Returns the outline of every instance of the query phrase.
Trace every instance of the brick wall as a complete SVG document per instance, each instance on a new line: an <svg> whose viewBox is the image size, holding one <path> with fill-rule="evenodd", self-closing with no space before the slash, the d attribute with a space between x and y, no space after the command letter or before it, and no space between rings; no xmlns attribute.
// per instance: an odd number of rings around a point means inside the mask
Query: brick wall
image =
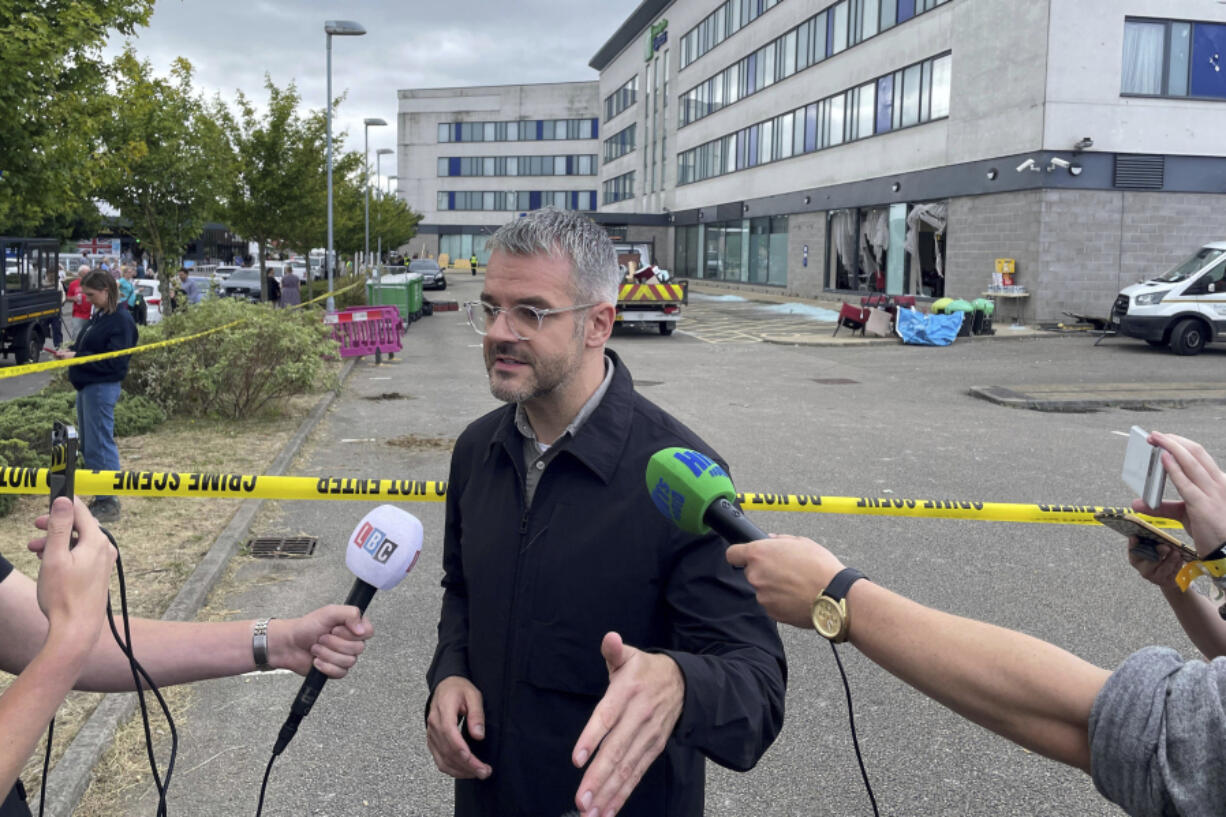
<svg viewBox="0 0 1226 817"><path fill-rule="evenodd" d="M1097 191L1047 190L1042 195L1042 228L1039 238L1041 266L1037 281L1025 282L1034 293L1031 299L1035 321L1065 320L1064 311L1106 318L1119 289L1121 208L1124 200L1123 192Z"/></svg>
<svg viewBox="0 0 1226 817"><path fill-rule="evenodd" d="M788 274L784 293L809 298L821 297L824 286L824 268L825 264L827 220L824 212L793 214L788 217ZM803 247L808 245L808 257L807 266L803 265L804 254Z"/></svg>
<svg viewBox="0 0 1226 817"><path fill-rule="evenodd" d="M1014 193L949 199L945 263L946 295L971 299L979 297L991 282L997 258L1007 257L1015 260L1017 282L1033 290L1039 273L1040 192L1029 191ZM1024 320L1032 320L1034 306L1027 302L1023 308ZM1016 309L1011 304L1007 306L1007 316L1013 318Z"/></svg>
<svg viewBox="0 0 1226 817"><path fill-rule="evenodd" d="M1123 235L1121 241L1121 268L1118 278L1119 288L1161 273L1188 257L1200 246L1211 241L1226 240L1226 196L1208 194L1128 193L1124 195L1123 214Z"/></svg>

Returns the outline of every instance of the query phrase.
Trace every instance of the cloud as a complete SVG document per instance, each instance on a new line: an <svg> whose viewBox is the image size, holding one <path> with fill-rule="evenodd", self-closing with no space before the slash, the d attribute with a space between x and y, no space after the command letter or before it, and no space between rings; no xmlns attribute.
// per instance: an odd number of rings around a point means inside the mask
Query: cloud
<svg viewBox="0 0 1226 817"><path fill-rule="evenodd" d="M152 62L159 72L167 71L172 60L183 55L194 65L196 85L210 97L215 93L230 102L239 88L257 104L265 99L264 78L266 72L280 88L294 80L307 108L323 108L326 95L326 55L323 22L328 19L355 19L368 30L364 37L333 37L333 96L347 95L334 114L334 129L347 131L346 149L362 150L364 117L381 117L391 126L370 129L371 148L394 147L398 89L591 80L597 76L587 63L641 1L635 0L452 0L411 4L398 0L358 0L346 3L324 0L160 0L149 27L132 41L139 56ZM117 52L123 44L112 41L106 51Z"/></svg>

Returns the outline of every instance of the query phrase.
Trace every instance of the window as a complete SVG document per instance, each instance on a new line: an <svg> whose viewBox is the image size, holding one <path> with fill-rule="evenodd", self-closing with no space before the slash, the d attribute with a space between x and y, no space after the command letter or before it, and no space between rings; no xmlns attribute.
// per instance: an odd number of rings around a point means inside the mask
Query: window
<svg viewBox="0 0 1226 817"><path fill-rule="evenodd" d="M624 84L605 99L605 121L610 120L631 106L636 102L638 83L638 77L636 73Z"/></svg>
<svg viewBox="0 0 1226 817"><path fill-rule="evenodd" d="M1153 96L1192 97L1212 99L1226 99L1226 73L1222 69L1222 54L1226 52L1226 25L1218 23L1139 19L1125 19L1120 93Z"/></svg>
<svg viewBox="0 0 1226 817"><path fill-rule="evenodd" d="M437 195L437 210L527 211L550 205L565 209L590 211L596 209L596 190L578 190L574 191L440 191Z"/></svg>
<svg viewBox="0 0 1226 817"><path fill-rule="evenodd" d="M632 198L634 194L634 183L635 171L630 172L603 182L603 204L610 204Z"/></svg>
<svg viewBox="0 0 1226 817"><path fill-rule="evenodd" d="M682 185L888 132L899 128L923 123L948 116L951 63L951 55L945 54L915 64L793 110L786 111L768 120L751 125L676 155L677 184Z"/></svg>
<svg viewBox="0 0 1226 817"><path fill-rule="evenodd" d="M604 141L604 151L603 158L606 163L629 153L635 149L635 142L636 124L631 125L615 134Z"/></svg>
<svg viewBox="0 0 1226 817"><path fill-rule="evenodd" d="M681 37L680 70L704 55L740 29L777 4L781 0L728 0Z"/></svg>
<svg viewBox="0 0 1226 817"><path fill-rule="evenodd" d="M450 142L452 133L452 125L449 123L440 123L438 126L438 142Z"/></svg>

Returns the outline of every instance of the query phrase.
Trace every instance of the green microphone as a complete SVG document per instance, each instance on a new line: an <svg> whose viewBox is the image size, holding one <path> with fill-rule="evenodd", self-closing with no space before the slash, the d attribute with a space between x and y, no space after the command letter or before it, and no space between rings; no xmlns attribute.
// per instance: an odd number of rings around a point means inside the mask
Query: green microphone
<svg viewBox="0 0 1226 817"><path fill-rule="evenodd" d="M646 487L657 509L681 529L696 535L704 535L713 531L732 545L767 538L766 534L749 521L735 504L736 491L726 471L715 461L700 452L683 448L668 448L657 452L650 458L646 471Z"/></svg>

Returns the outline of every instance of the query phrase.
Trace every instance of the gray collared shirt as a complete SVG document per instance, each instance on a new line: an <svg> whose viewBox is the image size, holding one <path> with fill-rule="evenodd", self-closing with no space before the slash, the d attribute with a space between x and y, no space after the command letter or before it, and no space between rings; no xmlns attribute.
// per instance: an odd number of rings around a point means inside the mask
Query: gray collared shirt
<svg viewBox="0 0 1226 817"><path fill-rule="evenodd" d="M559 445L569 438L573 438L578 431L599 405L608 389L613 377L614 369L613 361L606 355L604 359L605 365L605 375L603 380L572 421L553 444L548 445L538 442L536 434L529 421L525 410L522 404L517 404L515 416L516 428L523 437L525 470L525 505L531 506L536 488L545 469L560 449Z"/></svg>

